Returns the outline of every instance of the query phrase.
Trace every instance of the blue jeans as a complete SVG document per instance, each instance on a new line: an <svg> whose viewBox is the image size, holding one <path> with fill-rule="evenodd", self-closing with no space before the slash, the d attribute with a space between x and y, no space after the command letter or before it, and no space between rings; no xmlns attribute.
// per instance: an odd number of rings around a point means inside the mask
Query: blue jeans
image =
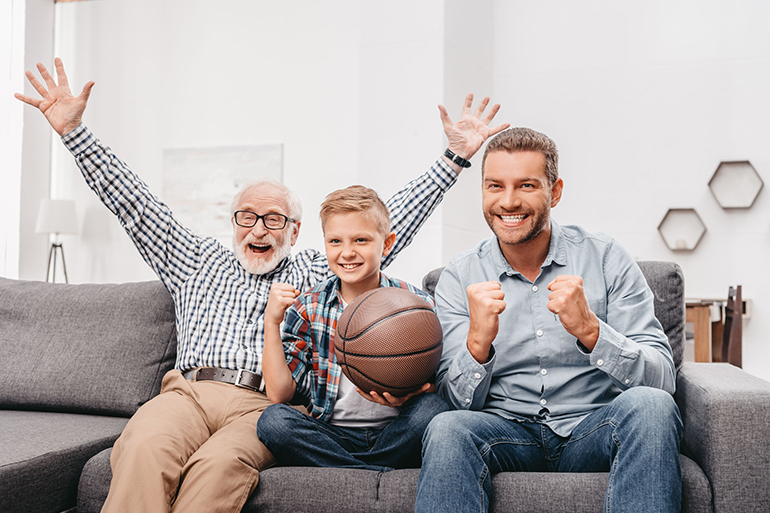
<svg viewBox="0 0 770 513"><path fill-rule="evenodd" d="M543 424L511 421L494 414L475 411L452 411L439 415L430 424L423 439L423 463L418 484L416 512L488 512L492 474L505 471L564 472L610 472L604 504L604 512L679 512L681 504L681 475L679 453L682 429L681 417L672 396L661 390L644 387L636 387L624 391L609 404L594 411L579 424L568 437L560 437Z"/></svg>
<svg viewBox="0 0 770 513"><path fill-rule="evenodd" d="M397 468L416 468L420 466L421 444L424 430L437 414L450 410L448 404L439 396L433 393L414 396L403 405L399 415L383 429L347 428L332 425L304 414L291 407L281 404L270 405L260 416L257 426L257 435L275 457L279 465L298 466L341 467L385 471Z"/></svg>

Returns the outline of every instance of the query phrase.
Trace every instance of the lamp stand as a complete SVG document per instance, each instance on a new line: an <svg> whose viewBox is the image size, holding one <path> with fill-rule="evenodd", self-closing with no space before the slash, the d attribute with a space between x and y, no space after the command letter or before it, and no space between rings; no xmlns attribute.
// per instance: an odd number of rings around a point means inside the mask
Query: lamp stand
<svg viewBox="0 0 770 513"><path fill-rule="evenodd" d="M57 242L53 242L50 247L49 254L47 274L46 281L49 282L55 283L57 253L61 252L62 263L65 279L65 283L68 283L68 279L62 243ZM51 265L53 259L53 266Z"/></svg>

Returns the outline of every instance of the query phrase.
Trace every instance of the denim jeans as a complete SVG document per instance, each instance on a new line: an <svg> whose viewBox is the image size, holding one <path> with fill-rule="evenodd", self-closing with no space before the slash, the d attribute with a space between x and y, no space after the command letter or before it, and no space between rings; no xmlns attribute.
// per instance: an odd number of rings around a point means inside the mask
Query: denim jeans
<svg viewBox="0 0 770 513"><path fill-rule="evenodd" d="M420 467L421 441L426 427L436 415L449 410L447 403L438 395L431 393L417 395L403 405L399 414L392 422L382 429L354 428L339 427L303 414L295 409L282 404L271 405L261 415L257 425L257 435L273 454L279 465L298 466L341 467L385 471L397 468L415 468Z"/></svg>
<svg viewBox="0 0 770 513"><path fill-rule="evenodd" d="M679 455L682 427L679 411L671 395L661 390L644 387L636 387L624 391L609 404L594 411L579 424L568 437L560 437L545 425L533 422L514 422L494 414L475 411L450 411L437 416L429 425L423 439L423 463L418 484L416 512L488 512L492 474L505 471L562 472L610 472L604 504L604 512L679 512L681 504L681 475Z"/></svg>

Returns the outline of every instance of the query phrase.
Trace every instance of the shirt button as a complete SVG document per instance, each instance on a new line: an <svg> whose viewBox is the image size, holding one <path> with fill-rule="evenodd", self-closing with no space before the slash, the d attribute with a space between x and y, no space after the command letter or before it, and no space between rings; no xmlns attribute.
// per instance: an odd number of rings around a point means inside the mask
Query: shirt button
<svg viewBox="0 0 770 513"><path fill-rule="evenodd" d="M466 398L465 401L465 403L470 403L471 401L471 399L470 398Z"/></svg>
<svg viewBox="0 0 770 513"><path fill-rule="evenodd" d="M540 402L541 405L545 406L547 403L546 399L541 399Z"/></svg>
<svg viewBox="0 0 770 513"><path fill-rule="evenodd" d="M481 374L479 373L475 373L474 376L475 379L479 379L481 378Z"/></svg>
<svg viewBox="0 0 770 513"><path fill-rule="evenodd" d="M540 337L541 336L543 335L543 331L542 330L538 330L536 333L536 335Z"/></svg>
<svg viewBox="0 0 770 513"><path fill-rule="evenodd" d="M629 378L628 380L627 378L625 381L625 384L629 384L630 382Z"/></svg>
<svg viewBox="0 0 770 513"><path fill-rule="evenodd" d="M535 285L533 285L532 289L535 293L536 292L538 291L538 287Z"/></svg>
<svg viewBox="0 0 770 513"><path fill-rule="evenodd" d="M541 369L541 371L540 371L542 375L546 375L548 371L545 369Z"/></svg>
<svg viewBox="0 0 770 513"><path fill-rule="evenodd" d="M598 366L602 366L604 362L602 361L604 360L600 359L596 361Z"/></svg>
<svg viewBox="0 0 770 513"><path fill-rule="evenodd" d="M247 323L250 324L254 323L253 322L251 319L248 319Z"/></svg>
<svg viewBox="0 0 770 513"><path fill-rule="evenodd" d="M657 330L659 334L663 335L664 333L664 331L663 331L659 329Z"/></svg>

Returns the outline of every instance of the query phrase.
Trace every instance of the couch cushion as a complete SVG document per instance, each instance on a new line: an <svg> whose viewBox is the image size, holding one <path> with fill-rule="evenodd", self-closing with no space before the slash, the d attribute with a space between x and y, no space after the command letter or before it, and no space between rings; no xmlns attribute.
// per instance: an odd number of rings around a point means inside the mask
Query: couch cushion
<svg viewBox="0 0 770 513"><path fill-rule="evenodd" d="M390 513L413 511L420 469L405 469L385 473L363 470L350 470L333 468L277 467L261 472L257 488L243 508L243 513L277 512L308 513L327 511L358 513L367 512ZM572 513L601 511L608 480L608 473L535 473L507 472L494 475L491 511L519 512ZM96 455L86 464L80 480L78 496L78 513L99 513L109 491L111 472L109 460L111 448ZM683 480L683 513L711 513L712 494L707 478L698 465L683 454L681 460Z"/></svg>
<svg viewBox="0 0 770 513"><path fill-rule="evenodd" d="M655 314L667 335L672 350L674 362L677 369L682 366L685 338L685 315L684 278L682 270L677 263L663 261L637 261L639 266L643 273L654 295L654 302Z"/></svg>
<svg viewBox="0 0 770 513"><path fill-rule="evenodd" d="M24 513L34 511L62 511L75 507L77 485L83 466L95 454L112 445L119 435L127 422L127 418L61 413L0 410L0 503L0 511L7 513Z"/></svg>
<svg viewBox="0 0 770 513"><path fill-rule="evenodd" d="M0 279L0 409L27 409L130 416L141 405L159 392L163 374L173 366L176 348L175 314L171 297L159 281L127 284L70 285Z"/></svg>

